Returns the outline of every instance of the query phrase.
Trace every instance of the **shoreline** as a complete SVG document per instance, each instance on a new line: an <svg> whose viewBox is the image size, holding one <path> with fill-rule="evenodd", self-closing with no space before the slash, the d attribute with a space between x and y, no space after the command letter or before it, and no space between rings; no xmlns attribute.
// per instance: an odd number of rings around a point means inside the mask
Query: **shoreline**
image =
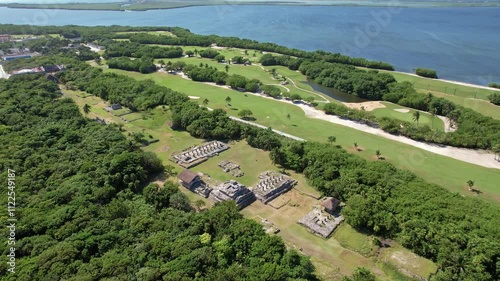
<svg viewBox="0 0 500 281"><path fill-rule="evenodd" d="M398 71L387 71L390 73L392 72L401 74L408 75L429 80L434 81L439 81L463 86L476 88L480 89L496 91L500 91L500 89L491 87L464 82L439 78L437 78L437 79L420 76L414 73Z"/></svg>
<svg viewBox="0 0 500 281"><path fill-rule="evenodd" d="M309 1L305 0L291 1L280 1L273 0L269 1L215 1L211 3L200 1L194 1L190 3L182 2L160 2L155 6L149 6L150 3L146 2L138 4L132 4L127 6L123 6L124 2L96 3L69 3L59 4L55 3L49 4L26 4L12 3L0 4L0 7L5 7L11 9L44 9L67 10L94 11L108 11L137 12L153 10L164 10L203 6L241 6L245 5L280 6L328 6L351 7L388 7L411 8L489 8L500 7L500 2L457 2L453 3L447 2L408 2L404 3L391 1L384 1L379 3L375 3L368 1L364 2L344 1Z"/></svg>

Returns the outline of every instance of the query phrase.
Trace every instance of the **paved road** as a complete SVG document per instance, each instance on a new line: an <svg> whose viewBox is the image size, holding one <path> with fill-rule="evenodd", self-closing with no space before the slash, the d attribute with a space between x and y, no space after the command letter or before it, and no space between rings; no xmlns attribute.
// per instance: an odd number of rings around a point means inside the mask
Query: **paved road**
<svg viewBox="0 0 500 281"><path fill-rule="evenodd" d="M233 116L229 116L230 119L243 123L257 127L264 129L268 129L268 127L262 125L257 123L241 119ZM278 134L286 137L292 139L299 141L306 141L306 140L296 136L288 134L278 130L272 129L272 131Z"/></svg>
<svg viewBox="0 0 500 281"><path fill-rule="evenodd" d="M239 118L232 116L227 116L231 119L235 121L243 123L260 128L264 129L268 129L269 127L253 122ZM306 141L306 140L296 136L288 134L278 130L272 129L272 131L278 134L286 137L292 139L299 141ZM213 109L208 107L206 107L209 111L213 111Z"/></svg>

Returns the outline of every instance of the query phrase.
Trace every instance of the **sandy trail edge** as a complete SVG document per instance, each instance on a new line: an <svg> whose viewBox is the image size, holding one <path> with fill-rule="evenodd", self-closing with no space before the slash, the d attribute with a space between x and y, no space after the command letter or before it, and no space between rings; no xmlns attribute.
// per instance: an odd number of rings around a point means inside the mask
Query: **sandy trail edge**
<svg viewBox="0 0 500 281"><path fill-rule="evenodd" d="M444 146L422 142L420 142L404 137L390 134L382 130L352 121L342 119L334 115L328 115L322 111L310 107L310 106L302 104L295 104L303 109L307 117L319 119L333 123L345 126L388 139L410 145L433 153L452 158L469 163L489 168L500 169L500 162L496 161L494 154L484 150L477 150Z"/></svg>

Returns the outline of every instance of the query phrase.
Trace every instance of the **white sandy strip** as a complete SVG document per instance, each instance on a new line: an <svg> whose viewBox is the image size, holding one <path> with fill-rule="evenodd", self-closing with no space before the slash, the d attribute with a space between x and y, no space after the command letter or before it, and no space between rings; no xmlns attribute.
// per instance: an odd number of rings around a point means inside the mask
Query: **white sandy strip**
<svg viewBox="0 0 500 281"><path fill-rule="evenodd" d="M200 97L196 96L188 96L189 98L195 100L200 99Z"/></svg>
<svg viewBox="0 0 500 281"><path fill-rule="evenodd" d="M393 110L401 113L407 113L411 110L407 109L395 109Z"/></svg>
<svg viewBox="0 0 500 281"><path fill-rule="evenodd" d="M500 162L495 160L495 155L487 151L445 146L416 141L406 137L389 134L381 129L375 128L349 120L345 120L333 115L327 115L324 111L316 109L308 105L304 104L294 103L288 100L278 99L258 94L248 93L249 94L258 95L262 97L299 106L305 113L306 117L319 119L336 124L348 127L391 140L396 141L422 149L433 153L469 163L489 168L500 169ZM303 139L273 129L273 131L278 132L282 135L296 139ZM262 126L261 128L268 128L256 123L240 119L240 122ZM228 89L227 86L220 86L220 87ZM240 118L230 117L235 120ZM213 83L206 83L212 85L216 85Z"/></svg>
<svg viewBox="0 0 500 281"><path fill-rule="evenodd" d="M495 160L495 155L486 151L452 147L426 143L413 140L406 137L393 135L383 131L383 130L375 128L349 120L345 120L333 115L328 115L322 111L315 109L303 104L296 104L304 110L306 116L327 121L333 123L345 126L365 132L410 145L433 153L445 156L473 164L489 168L500 169L500 162Z"/></svg>
<svg viewBox="0 0 500 281"><path fill-rule="evenodd" d="M371 111L378 108L385 108L386 106L382 103L379 101L370 101L368 102L354 103L350 103L342 102L346 107L362 110L363 107L365 111Z"/></svg>
<svg viewBox="0 0 500 281"><path fill-rule="evenodd" d="M233 116L229 116L230 119L247 124L264 129L268 129L268 127L262 125L257 123L241 119ZM306 140L296 136L285 133L284 132L273 129L272 130L272 131L278 134L286 137L292 139L299 141L306 141Z"/></svg>

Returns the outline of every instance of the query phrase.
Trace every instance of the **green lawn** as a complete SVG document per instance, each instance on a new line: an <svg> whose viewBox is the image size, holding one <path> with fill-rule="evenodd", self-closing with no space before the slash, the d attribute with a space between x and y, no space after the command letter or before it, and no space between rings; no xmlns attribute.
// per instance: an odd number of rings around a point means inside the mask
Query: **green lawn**
<svg viewBox="0 0 500 281"><path fill-rule="evenodd" d="M424 94L431 93L436 96L445 98L455 103L472 109L485 115L496 119L500 119L500 107L490 103L487 97L493 93L499 93L499 91L478 88L455 84L439 80L431 79L402 73L388 72L394 76L398 82L408 81L412 83L417 91Z"/></svg>
<svg viewBox="0 0 500 281"><path fill-rule="evenodd" d="M489 169L442 156L404 144L328 122L316 119L307 118L301 109L293 105L249 94L246 96L240 92L204 84L184 79L177 75L162 73L156 73L145 75L138 73L119 70L104 70L106 71L124 74L137 79L151 79L162 85L184 93L188 95L201 97L200 102L206 97L209 101L209 107L225 109L231 115L236 116L239 109L251 109L258 123L313 141L326 142L327 138L332 135L336 136L338 144L366 159L374 159L375 151L380 150L383 156L390 162L402 169L408 169L428 181L443 186L451 191L460 193L468 196L477 196L490 202L500 203L500 188L498 184L500 180L500 173L495 169ZM474 195L467 191L465 182L470 179L474 179L477 187L484 193L478 195ZM365 149L360 152L354 152L353 145L355 141ZM228 95L232 98L231 108L226 108L225 99ZM288 113L292 118L287 118Z"/></svg>
<svg viewBox="0 0 500 281"><path fill-rule="evenodd" d="M366 257L374 255L379 248L373 242L374 238L361 233L352 228L349 224L344 223L339 226L334 232L333 237L344 247L350 249L359 253Z"/></svg>
<svg viewBox="0 0 500 281"><path fill-rule="evenodd" d="M291 94L298 94L304 99L311 96L317 100L324 100L315 94L295 88L292 84L284 85L279 85L282 80L274 79L273 78L269 68L268 73L258 65L251 65L247 66L239 64L231 64L229 67L228 74L238 74L250 79L257 79L264 84L272 84L281 88L282 92L288 92ZM226 64L219 63L211 59L196 57L190 57L191 58L168 59L170 60L164 59L165 62L172 61L172 62L181 61L195 65L206 64L209 66L214 67L221 71L225 71ZM223 53L233 52L232 56L225 55L227 59L236 55L243 55L244 50L234 49ZM154 61L157 63L162 59L159 59ZM257 58L253 58L254 60L258 60ZM287 76L283 73L287 77Z"/></svg>
<svg viewBox="0 0 500 281"><path fill-rule="evenodd" d="M404 121L409 122L414 122L414 113L416 110L391 103L387 102L382 102L387 108L379 108L372 111L373 114L378 117L386 117L393 118ZM421 111L418 123L418 125L427 125L433 129L441 131L444 131L444 122L440 119L436 117L433 118L429 113ZM395 109L401 109L408 110L408 112L399 112Z"/></svg>

